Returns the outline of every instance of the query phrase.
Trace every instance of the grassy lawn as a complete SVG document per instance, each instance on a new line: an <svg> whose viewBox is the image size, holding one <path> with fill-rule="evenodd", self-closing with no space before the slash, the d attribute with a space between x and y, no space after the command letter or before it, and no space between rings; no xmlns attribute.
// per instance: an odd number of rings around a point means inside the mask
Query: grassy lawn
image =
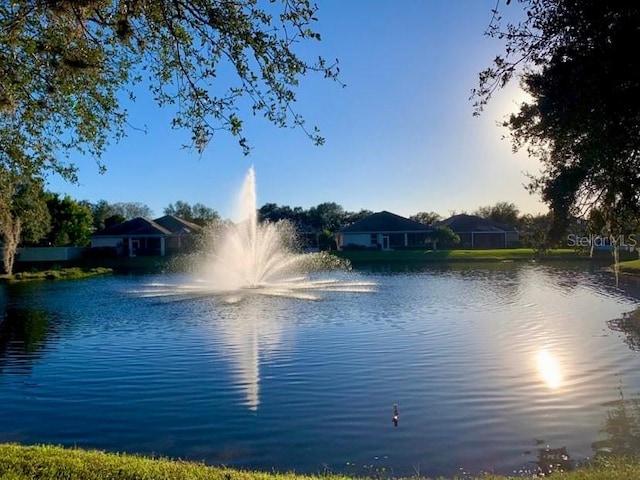
<svg viewBox="0 0 640 480"><path fill-rule="evenodd" d="M330 252L336 257L348 260L353 264L394 264L457 263L531 261L581 260L585 261L592 260L609 262L613 259L609 252L595 252L591 259L586 251L581 252L574 249L554 249L538 255L533 249L525 248L516 249L464 250L398 250L392 251L358 250ZM151 256L130 258L122 257L93 259L65 262L56 262L55 266L48 264L17 264L23 270L11 276L0 274L0 282L10 282L55 279L67 279L82 278L116 272L137 272L152 273L188 271L191 264L187 256ZM629 260L638 257L637 253L620 252L620 272L640 274L640 260Z"/></svg>
<svg viewBox="0 0 640 480"><path fill-rule="evenodd" d="M619 263L619 271L625 273L636 274L640 274L640 259L635 260L623 261Z"/></svg>
<svg viewBox="0 0 640 480"><path fill-rule="evenodd" d="M351 477L326 474L309 475L281 474L239 470L223 467L212 467L197 463L166 459L154 459L146 457L123 454L108 453L43 445L39 446L23 446L15 444L0 444L0 480L127 480L131 479L194 480L307 480L311 479L334 480L344 480ZM640 463L638 459L614 457L596 460L591 466L584 466L570 472L556 472L551 477L560 480L601 480L640 479ZM513 478L493 475L482 475L477 479L494 480Z"/></svg>
<svg viewBox="0 0 640 480"><path fill-rule="evenodd" d="M493 262L516 261L530 261L535 260L542 261L565 260L589 260L590 258L587 252L579 252L573 249L554 249L538 255L533 249L524 248L516 249L466 250L451 250L433 251L407 250L387 251L359 250L335 252L338 256L348 259L353 263L402 262L426 263L431 262ZM598 252L594 255L594 259L611 260L611 254L607 252Z"/></svg>

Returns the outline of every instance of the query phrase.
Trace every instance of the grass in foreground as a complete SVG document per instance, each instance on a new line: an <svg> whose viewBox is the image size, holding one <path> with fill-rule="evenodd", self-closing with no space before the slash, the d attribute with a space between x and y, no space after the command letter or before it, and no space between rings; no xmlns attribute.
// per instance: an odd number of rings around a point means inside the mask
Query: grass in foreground
<svg viewBox="0 0 640 480"><path fill-rule="evenodd" d="M134 455L107 453L77 449L70 449L54 446L23 446L15 444L0 444L0 480L150 480L154 479L171 480L306 480L310 479L343 480L353 477L334 475L296 475L292 473L282 474L236 470L224 467L212 467L197 463L165 459L153 459ZM552 478L560 480L601 480L640 479L640 463L638 459L614 457L600 459L589 466L581 467L575 471L553 473ZM483 475L477 479L492 480L515 478L494 475Z"/></svg>

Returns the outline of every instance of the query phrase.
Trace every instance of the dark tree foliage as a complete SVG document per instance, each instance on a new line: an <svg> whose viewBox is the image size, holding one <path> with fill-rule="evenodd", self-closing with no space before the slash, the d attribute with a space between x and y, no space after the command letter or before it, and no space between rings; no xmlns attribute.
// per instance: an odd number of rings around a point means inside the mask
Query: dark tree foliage
<svg viewBox="0 0 640 480"><path fill-rule="evenodd" d="M309 224L314 228L321 230L325 229L331 232L337 232L345 223L346 212L342 206L334 202L324 202L312 207L308 211L308 216Z"/></svg>
<svg viewBox="0 0 640 480"><path fill-rule="evenodd" d="M25 0L0 3L0 166L20 166L29 176L52 170L71 180L76 180L76 166L69 157L74 151L98 160L110 140L121 138L126 132L127 112L120 101L128 95L134 101L136 84L145 84L160 107L170 107L175 114L171 125L191 131L191 146L202 152L217 130L227 130L237 137L246 154L249 148L243 133L243 114L261 115L277 126L300 126L317 144L323 141L316 130L305 128L303 120L293 109L300 76L313 72L334 80L339 70L321 58L308 61L295 52L300 42L320 40L320 35L312 29L317 8L307 0L284 0L280 2L251 0Z"/></svg>
<svg viewBox="0 0 640 480"><path fill-rule="evenodd" d="M432 243L434 250L438 250L438 246L446 248L451 248L456 245L460 243L460 238L451 228L444 226L437 226L434 231L432 235Z"/></svg>
<svg viewBox="0 0 640 480"><path fill-rule="evenodd" d="M106 200L103 199L96 202L97 203L92 203L87 200L83 200L79 203L86 206L91 210L93 221L93 227L94 231L99 231L105 228L106 219L115 214L112 207Z"/></svg>
<svg viewBox="0 0 640 480"><path fill-rule="evenodd" d="M500 223L511 226L517 226L519 219L519 210L515 204L510 202L502 201L492 205L479 207L474 213L476 215Z"/></svg>
<svg viewBox="0 0 640 480"><path fill-rule="evenodd" d="M301 207L280 206L274 203L267 203L258 209L258 217L260 221L265 221L276 222L282 220L286 220L290 222L299 229L311 229L320 232L324 231L331 232L332 235L341 228L355 222L372 214L370 210L362 209L358 212L346 212L342 206L334 202L325 202L306 210Z"/></svg>
<svg viewBox="0 0 640 480"><path fill-rule="evenodd" d="M90 209L93 219L93 230L98 231L115 224L138 217L145 217L150 218L154 216L150 207L145 204L137 202L124 202L110 203L103 199L94 203L84 200L78 203Z"/></svg>
<svg viewBox="0 0 640 480"><path fill-rule="evenodd" d="M94 221L91 209L85 204L71 199L68 195L61 197L57 194L49 193L46 201L48 210L51 217L51 228L46 238L47 245L52 246L74 246L83 247L90 245L90 236L93 231L93 225Z"/></svg>
<svg viewBox="0 0 640 480"><path fill-rule="evenodd" d="M171 203L164 209L164 215L172 215L191 222L201 226L217 223L221 220L220 216L217 211L200 203L196 203L192 205L187 202L178 200L175 204Z"/></svg>
<svg viewBox="0 0 640 480"><path fill-rule="evenodd" d="M515 75L520 77L521 86L531 97L503 123L510 129L514 150L526 148L531 155L540 159L543 168L539 175L530 177L529 191L540 193L552 212L554 221L553 235L557 236L564 231L571 216L583 216L595 206L606 216L607 229L619 232L625 220L640 215L640 58L636 53L640 43L640 4L633 2L590 0L519 0L525 6L526 18L519 23L502 24L497 7L487 34L505 41L505 54L496 57L492 66L481 73L479 87L472 93L478 114L497 88L501 88ZM505 8L517 8L516 2Z"/></svg>
<svg viewBox="0 0 640 480"><path fill-rule="evenodd" d="M4 271L8 274L12 274L17 248L22 242L36 243L50 230L50 217L46 205L43 187L44 182L42 178L35 177L31 178L26 176L20 170L6 169L0 166L0 241L2 245L2 260Z"/></svg>
<svg viewBox="0 0 640 480"><path fill-rule="evenodd" d="M416 221L425 225L429 226L438 221L442 220L442 217L438 213L431 211L433 212L419 212L414 215L410 216L409 219Z"/></svg>
<svg viewBox="0 0 640 480"><path fill-rule="evenodd" d="M119 214L116 213L104 219L104 227L102 228L107 228L111 226L116 225L125 221L126 221L126 219L123 215Z"/></svg>
<svg viewBox="0 0 640 480"><path fill-rule="evenodd" d="M300 215L300 209L296 211L288 206L280 206L275 203L267 203L258 209L258 217L260 221L267 221L275 223L281 220L288 220L294 223L301 223L302 219Z"/></svg>
<svg viewBox="0 0 640 480"><path fill-rule="evenodd" d="M374 212L370 210L366 209L362 209L357 212L345 212L342 222L342 226L346 226L356 222L365 218L373 214Z"/></svg>
<svg viewBox="0 0 640 480"><path fill-rule="evenodd" d="M138 217L143 217L150 218L154 216L153 212L149 206L143 203L137 202L118 202L110 205L113 213L123 216L127 220L129 220Z"/></svg>

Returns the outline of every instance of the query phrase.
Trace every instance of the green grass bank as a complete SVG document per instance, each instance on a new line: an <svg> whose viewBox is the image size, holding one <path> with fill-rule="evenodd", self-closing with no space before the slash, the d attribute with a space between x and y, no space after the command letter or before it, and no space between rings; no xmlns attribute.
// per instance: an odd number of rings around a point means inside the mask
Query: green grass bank
<svg viewBox="0 0 640 480"><path fill-rule="evenodd" d="M467 250L404 250L386 251L364 250L336 251L330 253L336 257L347 260L354 266L365 265L395 264L404 265L447 264L521 262L589 261L612 264L612 255L608 252L597 252L591 257L588 251L580 251L573 249L554 249L541 253L529 248L511 249ZM16 273L12 276L0 275L0 282L6 282L84 278L109 273L159 273L188 271L193 265L193 258L189 256L168 256L95 258L65 262L45 263L17 263ZM637 252L620 252L620 272L640 274L640 263Z"/></svg>
<svg viewBox="0 0 640 480"><path fill-rule="evenodd" d="M541 253L529 248L516 248L518 249L458 250L424 251L418 250L375 251L371 250L357 250L334 252L337 256L349 260L353 265L362 264L389 263L399 262L419 264L426 263L485 262L535 261L543 262L562 261L593 261L612 262L612 256L610 252L595 252L592 258L587 251L578 251L574 249L554 249ZM622 260L636 259L639 254L635 253L620 252Z"/></svg>
<svg viewBox="0 0 640 480"><path fill-rule="evenodd" d="M619 268L619 272L623 273L636 275L640 275L640 258L635 260L623 261L619 263L618 268Z"/></svg>
<svg viewBox="0 0 640 480"><path fill-rule="evenodd" d="M79 267L62 267L58 266L44 269L36 269L18 272L11 275L4 274L0 275L0 282L9 283L14 283L28 281L61 280L79 279L101 275L111 274L114 271L110 268L102 267L89 267L85 268Z"/></svg>
<svg viewBox="0 0 640 480"><path fill-rule="evenodd" d="M0 480L181 480L308 480L312 479L333 480L343 480L354 477L327 474L309 475L297 475L293 473L278 474L274 473L238 470L224 467L212 467L199 463L176 460L104 452L46 445L26 446L15 444L0 444ZM559 480L603 480L640 479L640 459L627 457L598 458L590 464L569 472L555 472L550 477ZM481 475L477 479L492 480L523 477L509 477L494 475Z"/></svg>

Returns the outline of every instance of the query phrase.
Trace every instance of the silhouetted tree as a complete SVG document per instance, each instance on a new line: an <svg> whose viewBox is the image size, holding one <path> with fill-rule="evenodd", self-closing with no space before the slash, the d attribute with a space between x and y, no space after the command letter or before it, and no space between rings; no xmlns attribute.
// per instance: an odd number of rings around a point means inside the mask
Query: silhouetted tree
<svg viewBox="0 0 640 480"><path fill-rule="evenodd" d="M329 251L337 249L337 245L332 231L325 229L319 235L318 241L319 245L319 249L322 251Z"/></svg>
<svg viewBox="0 0 640 480"><path fill-rule="evenodd" d="M276 222L282 220L288 220L294 223L298 220L298 214L288 206L280 206L275 203L266 203L258 211L258 216L260 221L265 221Z"/></svg>
<svg viewBox="0 0 640 480"><path fill-rule="evenodd" d="M496 89L505 86L514 75L519 76L521 86L530 97L502 124L510 130L514 151L524 148L544 165L541 175L532 176L528 189L540 194L553 213L553 236L558 239L565 231L571 218L584 216L591 208L598 207L605 212L610 231L617 231L620 226L615 224L621 217L640 216L640 56L628 53L637 46L640 5L634 2L606 2L599 0L523 0L526 16L518 23L502 24L499 12L495 12L487 34L505 41L506 55L497 55L491 67L481 72L479 86L473 93L478 114Z"/></svg>
<svg viewBox="0 0 640 480"><path fill-rule="evenodd" d="M515 204L507 202L498 202L492 206L487 206L479 207L474 213L475 215L510 226L514 227L518 224L519 216L519 210Z"/></svg>
<svg viewBox="0 0 640 480"><path fill-rule="evenodd" d="M196 203L192 206L188 202L178 201L170 204L164 210L164 215L172 215L199 225L203 226L207 224L219 222L220 218L219 214L215 210L200 203Z"/></svg>
<svg viewBox="0 0 640 480"><path fill-rule="evenodd" d="M125 217L119 214L115 214L108 217L104 220L104 228L108 228L109 227L123 222L126 221Z"/></svg>
<svg viewBox="0 0 640 480"><path fill-rule="evenodd" d="M150 207L145 204L138 202L119 202L112 204L112 210L114 214L118 214L122 216L127 220L139 217L151 218L154 216L153 212Z"/></svg>
<svg viewBox="0 0 640 480"><path fill-rule="evenodd" d="M349 225L369 216L373 214L374 212L370 210L364 209L359 210L361 211L355 212L345 212L343 220L343 226Z"/></svg>
<svg viewBox="0 0 640 480"><path fill-rule="evenodd" d="M518 223L519 227L519 235L521 244L526 247L532 248L536 254L543 254L554 245L549 235L552 223L552 213L535 215L529 214L524 215L520 218Z"/></svg>
<svg viewBox="0 0 640 480"><path fill-rule="evenodd" d="M451 248L456 245L460 243L460 238L451 228L444 226L439 226L435 228L435 232L431 234L433 249L437 250L439 246L446 248Z"/></svg>
<svg viewBox="0 0 640 480"><path fill-rule="evenodd" d="M88 206L91 211L93 218L93 226L96 231L101 230L111 225L138 217L144 217L149 218L153 217L153 212L147 205L137 202L124 202L110 203L103 199L95 203L92 203L85 200L78 203Z"/></svg>
<svg viewBox="0 0 640 480"><path fill-rule="evenodd" d="M311 226L319 230L325 229L331 232L336 232L345 224L345 212L342 206L334 202L325 202L309 209L308 215Z"/></svg>
<svg viewBox="0 0 640 480"><path fill-rule="evenodd" d="M441 220L442 218L438 213L434 212L418 212L418 213L409 217L409 219L419 222L425 225L429 226L436 222Z"/></svg>
<svg viewBox="0 0 640 480"><path fill-rule="evenodd" d="M327 230L331 232L335 232L344 226L371 215L373 212L363 209L358 212L346 212L343 207L334 202L325 202L306 210L301 207L280 206L275 203L265 203L258 211L258 216L261 221L267 221L276 222L280 220L287 220L300 227L312 227L318 231Z"/></svg>
<svg viewBox="0 0 640 480"><path fill-rule="evenodd" d="M215 223L220 221L221 217L215 209L208 207L201 203L195 203L192 207L192 211L193 217L191 221L199 225L203 226L210 223Z"/></svg>

